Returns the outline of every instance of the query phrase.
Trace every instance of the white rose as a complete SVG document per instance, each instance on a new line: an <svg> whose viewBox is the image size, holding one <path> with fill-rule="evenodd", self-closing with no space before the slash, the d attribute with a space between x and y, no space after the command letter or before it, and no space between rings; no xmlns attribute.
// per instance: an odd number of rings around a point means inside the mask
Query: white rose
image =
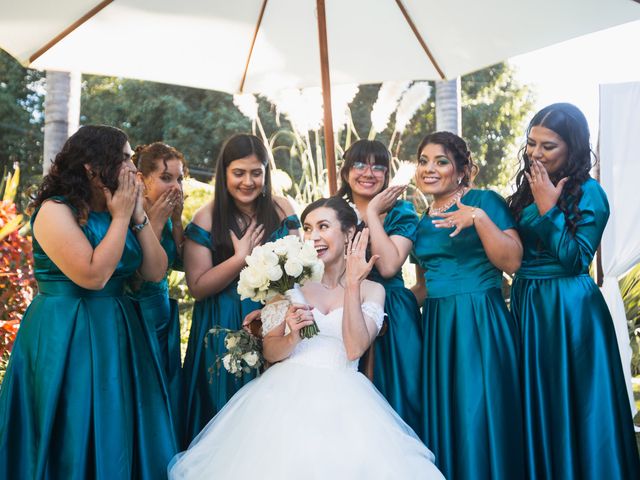
<svg viewBox="0 0 640 480"><path fill-rule="evenodd" d="M251 266L245 270L246 284L249 288L257 289L259 288L269 281L269 280L264 269Z"/></svg>
<svg viewBox="0 0 640 480"><path fill-rule="evenodd" d="M226 349L229 350L233 348L237 345L238 341L238 337L234 336L229 336L228 334L225 338L224 343Z"/></svg>
<svg viewBox="0 0 640 480"><path fill-rule="evenodd" d="M281 256L286 254L287 250L287 245L285 241L281 238L274 242L273 251L276 255L280 255Z"/></svg>
<svg viewBox="0 0 640 480"><path fill-rule="evenodd" d="M300 254L300 258L304 266L312 266L313 264L318 262L317 253L314 246L312 242L305 242L301 250Z"/></svg>
<svg viewBox="0 0 640 480"><path fill-rule="evenodd" d="M232 374L234 374L239 371L240 367L239 369L238 363L237 361L233 361L232 363L231 361L229 372Z"/></svg>
<svg viewBox="0 0 640 480"><path fill-rule="evenodd" d="M244 354L243 353L242 359L246 362L249 367L254 367L257 363L259 358L256 352L252 351Z"/></svg>
<svg viewBox="0 0 640 480"><path fill-rule="evenodd" d="M230 354L226 354L222 359L222 362L224 367L227 371L231 372L231 356Z"/></svg>
<svg viewBox="0 0 640 480"><path fill-rule="evenodd" d="M294 277L298 277L302 273L304 266L299 260L294 258L289 258L286 262L284 266L285 271L289 276Z"/></svg>
<svg viewBox="0 0 640 480"><path fill-rule="evenodd" d="M255 246L250 255L245 258L245 262L246 262L248 266L254 266L260 264L264 248L263 246Z"/></svg>
<svg viewBox="0 0 640 480"><path fill-rule="evenodd" d="M249 287L245 284L239 282L238 284L237 291L241 298L241 300L247 299L248 298L252 298L255 294L255 289Z"/></svg>
<svg viewBox="0 0 640 480"><path fill-rule="evenodd" d="M282 268L278 265L277 265L270 267L267 271L267 277L268 277L270 281L277 281L282 277L283 273Z"/></svg>

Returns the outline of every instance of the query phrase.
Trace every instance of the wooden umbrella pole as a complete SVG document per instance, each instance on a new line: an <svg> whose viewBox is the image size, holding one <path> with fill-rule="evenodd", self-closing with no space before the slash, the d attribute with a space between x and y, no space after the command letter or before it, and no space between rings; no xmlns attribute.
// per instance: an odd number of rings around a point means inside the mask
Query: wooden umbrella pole
<svg viewBox="0 0 640 480"><path fill-rule="evenodd" d="M326 162L330 195L334 195L337 190L336 172L335 151L331 102L330 77L328 54L325 4L324 0L316 0L318 29L322 85L324 120L324 134Z"/></svg>

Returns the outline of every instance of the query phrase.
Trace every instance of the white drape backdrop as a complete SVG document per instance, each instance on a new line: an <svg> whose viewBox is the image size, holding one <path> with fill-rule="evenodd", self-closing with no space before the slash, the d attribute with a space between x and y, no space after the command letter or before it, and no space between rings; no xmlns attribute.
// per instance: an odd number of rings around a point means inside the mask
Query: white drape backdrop
<svg viewBox="0 0 640 480"><path fill-rule="evenodd" d="M611 215L602 240L602 262L604 277L602 292L612 314L625 375L631 408L634 416L637 410L633 398L630 363L631 351L624 306L617 280L640 260L640 86L640 82L600 85L600 127L599 131L600 177L601 184L607 193L611 210Z"/></svg>

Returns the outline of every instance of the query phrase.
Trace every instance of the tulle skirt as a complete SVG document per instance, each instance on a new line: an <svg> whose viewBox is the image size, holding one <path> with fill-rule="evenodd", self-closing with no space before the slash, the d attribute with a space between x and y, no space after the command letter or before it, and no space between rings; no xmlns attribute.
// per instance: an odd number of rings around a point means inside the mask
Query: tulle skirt
<svg viewBox="0 0 640 480"><path fill-rule="evenodd" d="M320 368L286 361L273 366L260 377L244 386L210 422L194 440L188 450L176 456L169 465L169 479L215 478L219 480L243 478L270 479L443 479L433 462L433 455L393 410L371 383L362 374L346 369Z"/></svg>

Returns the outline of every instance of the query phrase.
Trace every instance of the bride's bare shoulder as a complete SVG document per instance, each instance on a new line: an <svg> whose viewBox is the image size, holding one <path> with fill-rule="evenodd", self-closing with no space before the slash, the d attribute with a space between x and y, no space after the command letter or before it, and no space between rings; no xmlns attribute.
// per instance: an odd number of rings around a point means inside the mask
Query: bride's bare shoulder
<svg viewBox="0 0 640 480"><path fill-rule="evenodd" d="M362 299L363 303L368 302L373 302L378 304L384 307L385 293L385 289L380 283L369 280L363 280L361 287L361 291Z"/></svg>

